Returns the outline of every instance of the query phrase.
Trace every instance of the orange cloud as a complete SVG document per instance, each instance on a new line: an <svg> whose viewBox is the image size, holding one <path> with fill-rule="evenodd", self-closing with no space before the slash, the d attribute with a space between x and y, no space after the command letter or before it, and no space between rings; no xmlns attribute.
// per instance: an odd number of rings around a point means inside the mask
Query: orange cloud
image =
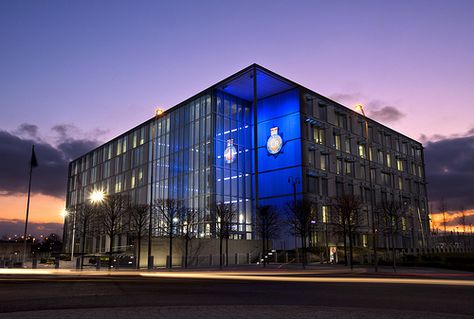
<svg viewBox="0 0 474 319"><path fill-rule="evenodd" d="M446 220L446 231L471 232L472 230L471 224L474 224L474 209L469 210L461 211L450 211L446 212L445 216L440 212L430 214L431 222L431 228L436 229L442 231L445 229L444 223ZM466 221L465 229L461 222L461 219L464 214Z"/></svg>
<svg viewBox="0 0 474 319"><path fill-rule="evenodd" d="M29 221L40 223L63 223L63 219L60 215L61 210L65 208L65 203L64 199L46 195L39 194L31 196L30 203ZM13 220L24 220L25 218L27 197L26 195L12 195L8 196L0 196L0 219Z"/></svg>

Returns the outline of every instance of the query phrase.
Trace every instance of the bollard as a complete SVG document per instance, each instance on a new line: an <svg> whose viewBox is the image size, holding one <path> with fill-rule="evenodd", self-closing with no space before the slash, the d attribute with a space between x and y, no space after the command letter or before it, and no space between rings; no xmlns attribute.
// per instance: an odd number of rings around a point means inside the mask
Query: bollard
<svg viewBox="0 0 474 319"><path fill-rule="evenodd" d="M148 256L148 264L147 266L148 270L152 270L154 267L154 256Z"/></svg>
<svg viewBox="0 0 474 319"><path fill-rule="evenodd" d="M235 264L238 265L239 263L239 254L237 253L235 253Z"/></svg>
<svg viewBox="0 0 474 319"><path fill-rule="evenodd" d="M251 254L249 253L247 253L247 264L250 264L251 262Z"/></svg>
<svg viewBox="0 0 474 319"><path fill-rule="evenodd" d="M37 268L37 260L35 257L32 261L32 268L35 269Z"/></svg>
<svg viewBox="0 0 474 319"><path fill-rule="evenodd" d="M213 256L211 253L209 256L209 265L212 266L213 264Z"/></svg>
<svg viewBox="0 0 474 319"><path fill-rule="evenodd" d="M100 270L101 266L101 262L100 258L96 260L96 270Z"/></svg>
<svg viewBox="0 0 474 319"><path fill-rule="evenodd" d="M277 263L278 263L278 254L275 250L274 255L274 262Z"/></svg>
<svg viewBox="0 0 474 319"><path fill-rule="evenodd" d="M55 259L55 269L59 269L60 263L60 259L61 258L57 257Z"/></svg>
<svg viewBox="0 0 474 319"><path fill-rule="evenodd" d="M288 263L288 258L289 260L288 256L288 252L286 252L285 255L285 263Z"/></svg>
<svg viewBox="0 0 474 319"><path fill-rule="evenodd" d="M80 258L76 258L76 266L75 264L76 269L80 269L81 267L80 268L81 264L81 259Z"/></svg>
<svg viewBox="0 0 474 319"><path fill-rule="evenodd" d="M168 254L166 257L166 267L167 269L171 268L170 265L171 267L170 261L170 257Z"/></svg>

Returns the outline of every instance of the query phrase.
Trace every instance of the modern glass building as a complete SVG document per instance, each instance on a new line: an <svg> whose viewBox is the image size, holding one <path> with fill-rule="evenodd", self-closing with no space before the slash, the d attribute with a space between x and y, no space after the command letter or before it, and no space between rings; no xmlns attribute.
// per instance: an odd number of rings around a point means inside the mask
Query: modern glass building
<svg viewBox="0 0 474 319"><path fill-rule="evenodd" d="M237 211L232 232L233 239L251 239L255 237L253 226L256 207L262 205L273 205L282 207L296 195L297 199L307 198L315 201L318 214L311 240L313 244L333 240L327 236L328 206L331 198L346 193L357 195L364 199L366 216L365 225L357 239L358 245L367 246L372 222L370 211L382 198L399 198L413 214L411 219L406 221L407 235L399 238L401 247L419 247L424 245L429 230L422 144L415 141L342 105L278 75L258 65L254 64L203 91L71 162L69 168L67 202L68 210L87 200L89 193L100 188L107 194L124 193L136 202L151 203L156 199L174 198L182 200L187 207L199 211L199 221L195 230L201 238L215 237L216 220L211 207L216 203L233 203ZM106 251L105 236L98 229L86 244L88 252ZM66 247L70 247L73 219L67 217L64 230ZM118 246L127 244L128 240L125 232L115 241ZM152 234L160 236L157 226ZM161 221L155 218L155 226Z"/></svg>

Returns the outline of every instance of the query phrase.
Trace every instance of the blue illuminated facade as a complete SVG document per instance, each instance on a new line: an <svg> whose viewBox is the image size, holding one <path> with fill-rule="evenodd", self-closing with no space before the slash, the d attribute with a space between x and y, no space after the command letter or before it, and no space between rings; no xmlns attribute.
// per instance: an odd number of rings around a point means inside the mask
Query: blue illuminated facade
<svg viewBox="0 0 474 319"><path fill-rule="evenodd" d="M193 229L200 237L216 237L216 222L213 206L218 203L232 203L237 211L232 230L232 239L251 239L255 236L253 228L256 208L261 205L272 205L282 208L296 195L297 199L307 198L316 203L318 215L311 243L329 242L327 213L330 198L348 192L363 198L367 212L372 204L368 199L372 193L376 201L389 196L399 198L409 203L415 217L407 223L412 237L401 238L401 245L420 246L428 232L427 204L424 175L423 150L421 144L260 66L254 64L116 138L74 161L70 165L67 204L68 208L84 202L89 192L100 187L108 194L124 193L137 202L150 203L157 199L175 198L183 201L185 206L199 212L199 220ZM367 213L366 227L359 239L360 246L367 245L367 235L370 231L371 219ZM99 249L102 245L99 232L91 245ZM159 220L155 218L155 235L159 235ZM72 228L66 219L65 234ZM367 120L369 136L364 131Z"/></svg>

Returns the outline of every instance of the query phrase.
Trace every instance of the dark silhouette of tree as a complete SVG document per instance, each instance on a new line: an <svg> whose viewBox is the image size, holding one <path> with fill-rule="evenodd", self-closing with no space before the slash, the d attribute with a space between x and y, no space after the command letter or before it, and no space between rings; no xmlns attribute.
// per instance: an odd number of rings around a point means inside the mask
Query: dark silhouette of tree
<svg viewBox="0 0 474 319"><path fill-rule="evenodd" d="M349 264L352 270L353 266L353 236L361 225L362 217L361 210L362 206L362 202L360 198L350 194L346 194L338 197L334 198L331 207L331 223L336 228L336 232L342 234L344 250L344 257L346 266ZM349 260L347 257L347 238L349 243Z"/></svg>
<svg viewBox="0 0 474 319"><path fill-rule="evenodd" d="M302 251L302 267L305 268L307 263L307 240L310 233L311 227L311 222L315 220L317 216L314 208L316 204L306 199L304 200L293 201L287 203L287 221L290 226L290 230L295 237L300 237L301 241Z"/></svg>
<svg viewBox="0 0 474 319"><path fill-rule="evenodd" d="M120 233L122 229L126 226L126 218L127 210L129 202L127 197L119 194L114 195L110 195L106 196L102 202L97 206L98 210L98 219L100 224L103 228L106 235L110 238L109 247L109 259L108 268L111 269L112 265L114 243L114 239L116 235Z"/></svg>
<svg viewBox="0 0 474 319"><path fill-rule="evenodd" d="M146 204L133 203L128 208L130 224L129 228L131 233L136 241L136 268L140 269L141 250L141 246L142 240L147 234L148 230L149 212L150 207Z"/></svg>
<svg viewBox="0 0 474 319"><path fill-rule="evenodd" d="M80 268L83 269L84 263L86 243L87 238L93 223L96 218L97 218L99 210L98 207L88 203L79 206L77 212L78 213L77 217L77 221L80 226L79 231L81 235L81 259Z"/></svg>
<svg viewBox="0 0 474 319"><path fill-rule="evenodd" d="M185 242L185 246L184 267L186 268L188 267L189 245L190 241L196 237L197 235L198 211L191 209L184 209L181 211L180 224L179 226L181 235Z"/></svg>
<svg viewBox="0 0 474 319"><path fill-rule="evenodd" d="M173 239L176 235L176 226L178 225L179 219L182 214L182 212L186 210L181 200L171 199L156 199L153 208L155 210L158 221L158 228L160 232L163 236L167 237L169 241L169 267L171 270L173 263L172 255Z"/></svg>
<svg viewBox="0 0 474 319"><path fill-rule="evenodd" d="M267 251L268 251L269 241L271 239L277 238L280 232L281 221L277 211L274 207L266 205L267 206L261 206L257 209L256 214L256 223L255 228L256 232L262 240L262 246L263 266L266 267L267 260L264 257Z"/></svg>
<svg viewBox="0 0 474 319"><path fill-rule="evenodd" d="M218 203L215 208L216 221L217 227L217 234L219 238L219 253L220 257L219 265L222 270L224 260L223 259L223 241L226 240L226 256L228 253L228 241L231 232L232 222L236 213L235 212L234 205L230 204ZM227 255L226 257L226 265L228 260Z"/></svg>
<svg viewBox="0 0 474 319"><path fill-rule="evenodd" d="M396 238L403 233L403 221L406 217L404 211L404 207L402 203L396 200L392 199L382 200L379 209L380 214L379 219L379 225L378 227L385 237L386 242L390 242L391 249L392 255L392 266L395 273L396 271Z"/></svg>

